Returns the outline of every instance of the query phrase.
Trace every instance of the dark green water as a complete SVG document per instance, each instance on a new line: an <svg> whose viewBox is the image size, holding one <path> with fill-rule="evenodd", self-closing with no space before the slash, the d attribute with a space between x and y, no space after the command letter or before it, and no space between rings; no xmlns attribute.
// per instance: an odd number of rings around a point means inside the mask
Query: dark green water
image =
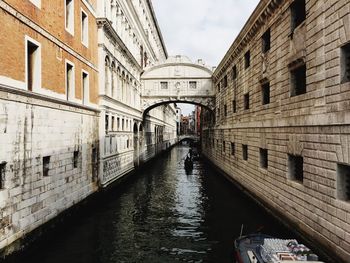
<svg viewBox="0 0 350 263"><path fill-rule="evenodd" d="M218 262L226 263L233 262L233 240L239 236L241 225L244 224L244 233L251 233L261 229L264 233L282 237L294 238L293 234L283 227L214 170L202 162L195 163L192 173L185 173L183 160L189 149L185 146L178 146L162 156L135 175L126 183L113 189L103 201L98 204L89 206L89 211L83 212L71 221L66 223L64 227L29 250L23 259L15 258L13 262L68 263L79 263L146 262L154 263L159 262Z"/></svg>

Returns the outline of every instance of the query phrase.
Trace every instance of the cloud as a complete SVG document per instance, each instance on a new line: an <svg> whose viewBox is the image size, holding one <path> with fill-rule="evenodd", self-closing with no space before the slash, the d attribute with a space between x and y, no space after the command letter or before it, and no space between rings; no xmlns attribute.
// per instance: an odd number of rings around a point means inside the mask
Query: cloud
<svg viewBox="0 0 350 263"><path fill-rule="evenodd" d="M210 0L152 0L154 7L167 48L169 55L175 55L179 54L188 56L194 61L201 58L210 66L217 66L221 60L253 11L259 1L257 0L220 0L216 1Z"/></svg>

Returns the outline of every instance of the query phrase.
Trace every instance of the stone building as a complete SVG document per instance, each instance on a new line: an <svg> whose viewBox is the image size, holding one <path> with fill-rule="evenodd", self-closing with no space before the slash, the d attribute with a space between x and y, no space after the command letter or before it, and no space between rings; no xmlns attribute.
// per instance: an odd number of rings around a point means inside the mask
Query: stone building
<svg viewBox="0 0 350 263"><path fill-rule="evenodd" d="M341 0L327 1L298 0L292 1L262 0L259 4L215 71L213 77L217 91L215 124L204 129L203 145L205 154L232 179L244 188L293 227L324 247L341 260L348 262L350 255L350 130L348 97L350 88L350 2Z"/></svg>
<svg viewBox="0 0 350 263"><path fill-rule="evenodd" d="M176 140L176 114L174 106L162 106L142 114L140 76L144 68L168 57L150 1L112 1L78 0L49 1L33 0L0 0L0 57L0 238L0 256L20 248L24 237L96 191L128 173L141 163L174 144Z"/></svg>
<svg viewBox="0 0 350 263"><path fill-rule="evenodd" d="M104 0L98 2L98 38L99 82L99 93L101 114L100 123L100 136L101 164L100 169L101 181L104 186L114 181L132 170L141 163L156 155L159 151L174 144L176 137L176 113L173 105L166 105L153 109L143 116L143 106L141 102L141 73L147 68L167 58L167 53L151 2L151 1Z"/></svg>
<svg viewBox="0 0 350 263"><path fill-rule="evenodd" d="M0 36L0 156L0 249L20 239L28 233L86 197L96 190L98 178L98 130L97 47L96 0L76 0L54 1L28 0L0 0L0 21L1 25Z"/></svg>

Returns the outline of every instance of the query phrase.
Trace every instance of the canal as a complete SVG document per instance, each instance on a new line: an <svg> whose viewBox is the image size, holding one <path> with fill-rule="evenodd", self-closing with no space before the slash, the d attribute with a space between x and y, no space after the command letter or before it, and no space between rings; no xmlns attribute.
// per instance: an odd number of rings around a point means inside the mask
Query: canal
<svg viewBox="0 0 350 263"><path fill-rule="evenodd" d="M98 204L90 205L88 211L84 211L73 219L65 223L63 228L43 240L27 251L24 259L17 258L10 262L71 263L77 263L148 262L152 263L181 262L215 262L226 263L233 262L233 241L240 233L243 224L245 233L260 231L268 234L294 238L293 234L278 223L274 219L209 166L201 161L195 163L192 172L186 173L184 169L184 158L190 149L186 146L177 146L140 170L138 173L129 178L127 182L114 188Z"/></svg>

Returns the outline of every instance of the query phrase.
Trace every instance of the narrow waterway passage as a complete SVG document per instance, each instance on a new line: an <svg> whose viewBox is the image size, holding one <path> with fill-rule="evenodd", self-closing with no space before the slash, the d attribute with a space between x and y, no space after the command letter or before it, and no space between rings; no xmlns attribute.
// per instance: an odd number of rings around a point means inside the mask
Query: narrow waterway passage
<svg viewBox="0 0 350 263"><path fill-rule="evenodd" d="M206 164L200 161L195 163L192 172L186 174L184 167L184 158L190 149L186 146L179 146L172 149L169 153L165 153L134 176L126 183L114 189L103 202L89 209L89 213L85 213L65 226L64 230L52 236L42 244L36 248L31 249L30 255L26 255L25 261L17 262L62 263L81 263L148 262L152 263L181 262L208 262L225 263L233 262L233 241L239 234L243 223L245 233L255 232L262 229L263 233L294 238L293 234L279 224L252 201Z"/></svg>

